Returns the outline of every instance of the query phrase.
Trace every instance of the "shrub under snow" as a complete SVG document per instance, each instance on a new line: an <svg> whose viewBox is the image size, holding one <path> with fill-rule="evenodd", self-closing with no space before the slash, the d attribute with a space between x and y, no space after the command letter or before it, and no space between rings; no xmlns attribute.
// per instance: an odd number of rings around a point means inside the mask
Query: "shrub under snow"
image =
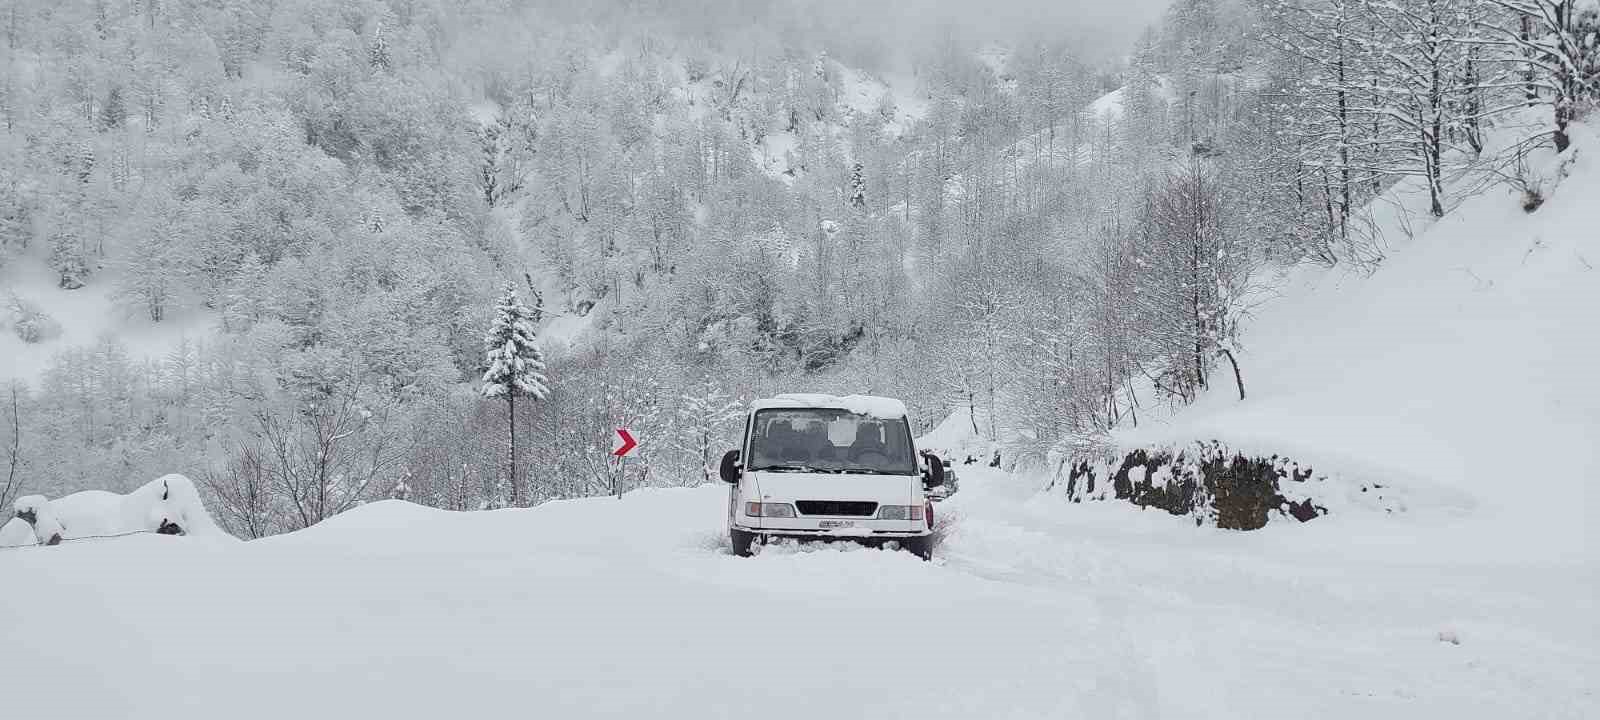
<svg viewBox="0 0 1600 720"><path fill-rule="evenodd" d="M33 303L13 295L6 299L6 319L15 335L26 343L38 343L52 339L60 335L61 327L57 321Z"/></svg>
<svg viewBox="0 0 1600 720"><path fill-rule="evenodd" d="M22 518L12 517L7 522L0 526L0 548L8 548L26 545L37 544L37 539L32 526Z"/></svg>
<svg viewBox="0 0 1600 720"><path fill-rule="evenodd" d="M169 473L125 495L102 491L83 491L52 500L36 495L19 498L14 504L16 518L29 524L34 542L49 544L57 537L63 540L93 536L115 535L142 531L194 535L224 535L208 514L192 481L183 475ZM8 537L17 533L9 522L0 535Z"/></svg>

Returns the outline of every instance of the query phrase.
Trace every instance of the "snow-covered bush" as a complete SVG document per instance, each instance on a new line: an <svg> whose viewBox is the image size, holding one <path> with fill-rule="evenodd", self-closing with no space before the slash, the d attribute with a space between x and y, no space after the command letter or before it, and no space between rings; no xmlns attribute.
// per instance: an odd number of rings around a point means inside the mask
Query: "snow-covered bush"
<svg viewBox="0 0 1600 720"><path fill-rule="evenodd" d="M171 534L221 536L225 534L214 522L205 509L193 481L182 475L170 473L124 495L103 491L83 491L52 500L36 494L20 498L14 502L15 517L31 526L34 541L45 545L76 538L146 532ZM8 538L15 533L13 527L5 532Z"/></svg>
<svg viewBox="0 0 1600 720"><path fill-rule="evenodd" d="M5 310L7 320L14 334L26 343L37 343L47 341L60 335L61 327L57 321L33 303L13 295L7 298Z"/></svg>
<svg viewBox="0 0 1600 720"><path fill-rule="evenodd" d="M43 544L56 544L64 538L64 530L47 498L41 495L31 495L18 498L14 503L15 518L24 521L31 527L35 542Z"/></svg>
<svg viewBox="0 0 1600 720"><path fill-rule="evenodd" d="M37 540L35 536L33 527L24 519L14 516L0 527L0 548L11 548L37 544Z"/></svg>

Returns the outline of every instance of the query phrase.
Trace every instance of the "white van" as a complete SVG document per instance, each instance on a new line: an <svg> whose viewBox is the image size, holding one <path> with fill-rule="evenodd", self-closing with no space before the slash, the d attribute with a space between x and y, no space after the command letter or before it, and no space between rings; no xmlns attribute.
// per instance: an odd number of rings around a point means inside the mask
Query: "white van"
<svg viewBox="0 0 1600 720"><path fill-rule="evenodd" d="M882 397L786 394L751 404L740 449L727 452L721 463L721 479L731 484L727 512L727 525L734 554L750 556L754 546L775 538L836 540L845 539L874 544L894 543L926 560L933 556L931 490L944 484L943 464L937 459L916 451L903 402Z"/></svg>

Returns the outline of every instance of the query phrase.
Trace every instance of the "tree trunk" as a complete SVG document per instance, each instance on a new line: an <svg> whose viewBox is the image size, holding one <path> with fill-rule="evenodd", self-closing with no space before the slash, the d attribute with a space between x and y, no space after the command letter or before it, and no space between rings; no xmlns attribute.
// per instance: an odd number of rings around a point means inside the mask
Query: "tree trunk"
<svg viewBox="0 0 1600 720"><path fill-rule="evenodd" d="M510 466L509 472L510 498L510 506L519 508L521 499L520 494L520 484L517 469L515 419L515 393L508 393L509 438L510 442L509 456Z"/></svg>
<svg viewBox="0 0 1600 720"><path fill-rule="evenodd" d="M20 459L20 417L17 381L13 381L10 386L13 422L13 445L9 453L9 467L7 480L3 488L0 488L0 507L10 508L11 496L18 488L16 481L16 475Z"/></svg>
<svg viewBox="0 0 1600 720"><path fill-rule="evenodd" d="M1345 49L1342 40L1336 65L1337 77L1338 153L1340 168L1340 183L1339 192L1340 200L1338 218L1339 233L1342 240L1348 241L1348 220L1352 207L1351 186L1352 178L1349 153L1349 116L1346 79Z"/></svg>
<svg viewBox="0 0 1600 720"><path fill-rule="evenodd" d="M1538 91L1535 83L1536 67L1530 51L1526 49L1532 44L1532 15L1522 14L1519 19L1520 23L1519 41L1524 50L1524 56L1528 58L1523 70L1524 96L1527 108L1537 106L1538 98Z"/></svg>
<svg viewBox="0 0 1600 720"><path fill-rule="evenodd" d="M1247 397L1242 382L1242 377L1239 366L1230 350L1226 348L1218 350L1230 361L1235 377L1240 400L1242 401Z"/></svg>
<svg viewBox="0 0 1600 720"><path fill-rule="evenodd" d="M1440 41L1436 35L1430 39L1429 50L1431 68L1429 100L1431 117L1430 122L1431 136L1425 138L1427 142L1431 211L1434 217L1442 217L1444 213L1442 205L1442 163L1443 125L1442 121L1444 100L1442 71L1440 65ZM1435 16L1435 27L1441 21Z"/></svg>

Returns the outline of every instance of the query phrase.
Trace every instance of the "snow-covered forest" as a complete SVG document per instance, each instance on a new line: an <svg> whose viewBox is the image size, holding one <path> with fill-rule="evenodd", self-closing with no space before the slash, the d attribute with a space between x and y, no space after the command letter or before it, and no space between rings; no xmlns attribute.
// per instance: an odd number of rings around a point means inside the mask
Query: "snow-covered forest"
<svg viewBox="0 0 1600 720"><path fill-rule="evenodd" d="M1565 153L1600 95L1600 5L1592 0L1177 0L1128 47L1109 49L1055 23L985 37L953 23L899 26L891 44L876 11L842 3L291 0L8 0L0 9L0 352L11 359L0 423L0 508L19 495L134 489L172 471L194 477L218 521L241 538L300 529L369 500L393 497L458 511L705 481L713 457L730 444L741 401L792 389L899 396L927 424L961 411L976 434L1005 441L1015 463L1086 445L1218 389L1247 398L1253 369L1239 342L1268 279L1304 264L1378 268L1397 239L1382 229L1428 225L1474 195L1511 192L1534 214L1557 179L1531 170L1533 153ZM491 334L499 307L524 307L542 377L521 394L485 372L511 364ZM616 427L631 427L642 441L640 458L619 466L604 457ZM1399 186L1421 194L1423 212L1397 223L1381 199Z"/></svg>

